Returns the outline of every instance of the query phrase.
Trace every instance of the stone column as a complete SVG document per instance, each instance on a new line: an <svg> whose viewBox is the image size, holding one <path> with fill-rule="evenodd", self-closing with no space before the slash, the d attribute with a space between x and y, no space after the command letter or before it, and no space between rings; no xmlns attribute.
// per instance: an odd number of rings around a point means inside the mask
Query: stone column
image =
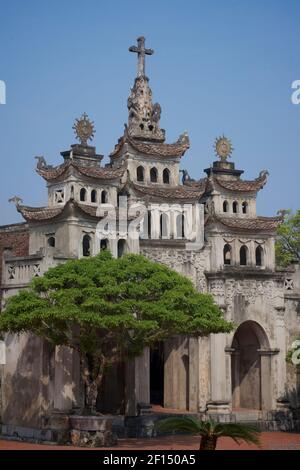
<svg viewBox="0 0 300 470"><path fill-rule="evenodd" d="M164 406L170 408L185 410L189 408L189 380L190 376L189 369L190 364L189 361L188 338L181 336L176 337L165 342L164 347L165 366L164 367ZM193 364L193 370L195 369Z"/></svg>
<svg viewBox="0 0 300 470"><path fill-rule="evenodd" d="M144 350L142 355L133 359L133 360L127 363L125 369L125 414L128 416L135 416L138 414L137 403L150 404L150 350L147 346Z"/></svg>
<svg viewBox="0 0 300 470"><path fill-rule="evenodd" d="M286 365L286 333L284 313L284 307L277 307L276 330L276 345L279 350L276 357L277 361L277 376L276 374L277 382L277 397L273 398L282 399L286 394L286 381L287 383L286 374L287 370Z"/></svg>
<svg viewBox="0 0 300 470"><path fill-rule="evenodd" d="M188 389L189 400L188 407L189 411L199 412L198 392L199 386L199 338L189 338L189 391Z"/></svg>
<svg viewBox="0 0 300 470"><path fill-rule="evenodd" d="M211 391L211 399L207 407L209 412L213 413L228 414L230 410L230 398L229 394L230 382L230 357L225 353L226 341L226 334L222 333L210 335L211 357L210 371Z"/></svg>
<svg viewBox="0 0 300 470"><path fill-rule="evenodd" d="M80 382L79 364L75 364L75 361L79 359L75 356L75 352L69 348L61 346L57 346L55 353L55 362L54 385L54 409L61 411L70 411L76 401L76 394L78 393Z"/></svg>

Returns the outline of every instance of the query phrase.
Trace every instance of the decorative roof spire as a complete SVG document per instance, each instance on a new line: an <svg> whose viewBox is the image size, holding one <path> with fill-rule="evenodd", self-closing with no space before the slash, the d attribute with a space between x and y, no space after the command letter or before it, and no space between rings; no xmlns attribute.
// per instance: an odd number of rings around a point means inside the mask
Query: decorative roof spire
<svg viewBox="0 0 300 470"><path fill-rule="evenodd" d="M218 138L216 138L214 148L215 148L215 152L218 157L220 157L221 161L227 161L227 158L232 155L233 150L234 150L230 140L224 136L224 133L223 136Z"/></svg>
<svg viewBox="0 0 300 470"><path fill-rule="evenodd" d="M151 55L155 52L151 49L145 49L145 38L140 36L137 40L138 46L131 46L129 49L130 52L134 52L138 54L138 71L133 88L131 89L131 93L128 99L127 106L129 111L128 124L128 132L130 136L141 140L161 142L164 142L165 138L165 131L160 128L159 124L161 113L161 107L158 103L152 104L152 92L148 83L149 79L145 76L145 55Z"/></svg>
<svg viewBox="0 0 300 470"><path fill-rule="evenodd" d="M137 38L137 46L133 46L129 47L129 51L132 52L137 53L138 57L138 62L137 77L145 77L145 55L152 55L154 54L154 50L145 48L145 37L142 36Z"/></svg>
<svg viewBox="0 0 300 470"><path fill-rule="evenodd" d="M73 127L76 137L80 142L81 145L86 147L88 144L88 140L92 140L94 136L95 132L94 123L89 119L87 114L85 113L84 112L80 119L76 119L76 120Z"/></svg>

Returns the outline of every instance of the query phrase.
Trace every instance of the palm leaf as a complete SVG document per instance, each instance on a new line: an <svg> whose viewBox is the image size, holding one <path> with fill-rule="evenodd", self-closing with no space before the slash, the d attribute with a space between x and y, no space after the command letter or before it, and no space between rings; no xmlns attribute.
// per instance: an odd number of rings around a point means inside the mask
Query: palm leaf
<svg viewBox="0 0 300 470"><path fill-rule="evenodd" d="M166 432L179 431L186 432L192 434L199 434L201 431L201 422L193 417L171 417L158 421L155 426L159 431Z"/></svg>

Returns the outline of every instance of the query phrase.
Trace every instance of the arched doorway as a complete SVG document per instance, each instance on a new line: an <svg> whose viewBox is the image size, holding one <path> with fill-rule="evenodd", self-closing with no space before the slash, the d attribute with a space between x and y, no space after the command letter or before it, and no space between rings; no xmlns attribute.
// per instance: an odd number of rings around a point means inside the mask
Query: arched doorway
<svg viewBox="0 0 300 470"><path fill-rule="evenodd" d="M238 327L235 333L232 344L232 360L231 364L232 382L232 404L234 409L245 409L260 410L269 408L271 388L270 389L271 373L271 359L267 352L270 351L268 338L262 327L256 321L246 321Z"/></svg>

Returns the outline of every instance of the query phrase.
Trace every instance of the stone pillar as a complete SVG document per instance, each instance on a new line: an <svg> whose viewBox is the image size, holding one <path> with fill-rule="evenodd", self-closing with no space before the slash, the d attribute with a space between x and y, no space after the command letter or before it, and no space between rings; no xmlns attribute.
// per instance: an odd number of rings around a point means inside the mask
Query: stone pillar
<svg viewBox="0 0 300 470"><path fill-rule="evenodd" d="M211 357L210 371L211 391L211 399L207 407L209 412L214 413L228 414L230 406L230 398L229 394L230 384L230 357L225 353L226 341L226 334L222 333L210 335Z"/></svg>
<svg viewBox="0 0 300 470"><path fill-rule="evenodd" d="M200 337L198 340L199 345L199 349L198 354L199 354L198 373L199 382L198 391L198 407L200 412L205 412L206 410L207 403L210 397L210 373L209 369L210 357L210 337Z"/></svg>
<svg viewBox="0 0 300 470"><path fill-rule="evenodd" d="M127 363L125 369L125 414L128 416L136 416L138 411L137 408L138 403L150 404L150 350L147 346L144 350L142 355L133 359L133 360Z"/></svg>
<svg viewBox="0 0 300 470"><path fill-rule="evenodd" d="M77 354L75 358L75 352L69 348L61 346L57 346L55 353L55 362L54 385L54 409L61 411L70 411L73 406L76 402L76 393L78 393L80 382L79 364L74 363L78 360Z"/></svg>
<svg viewBox="0 0 300 470"><path fill-rule="evenodd" d="M272 410L272 397L271 392L272 388L271 357L274 351L265 351L259 350L260 355L261 367L261 410Z"/></svg>
<svg viewBox="0 0 300 470"><path fill-rule="evenodd" d="M176 337L165 342L164 347L165 366L164 369L164 407L185 410L189 408L189 380L190 376L189 369L190 364L189 361L188 338L181 336ZM193 365L193 370L195 369L195 365Z"/></svg>
<svg viewBox="0 0 300 470"><path fill-rule="evenodd" d="M199 338L189 338L189 388L188 392L189 400L188 407L189 411L198 412L199 410L199 403L198 399L199 395L198 393L199 385Z"/></svg>
<svg viewBox="0 0 300 470"><path fill-rule="evenodd" d="M284 313L284 308L277 307L276 330L276 345L279 350L276 357L277 361L277 372L276 376L277 380L277 397L273 398L282 399L286 394L286 386L287 380L286 375L287 371L286 362L286 350L287 352L286 343L286 333Z"/></svg>

